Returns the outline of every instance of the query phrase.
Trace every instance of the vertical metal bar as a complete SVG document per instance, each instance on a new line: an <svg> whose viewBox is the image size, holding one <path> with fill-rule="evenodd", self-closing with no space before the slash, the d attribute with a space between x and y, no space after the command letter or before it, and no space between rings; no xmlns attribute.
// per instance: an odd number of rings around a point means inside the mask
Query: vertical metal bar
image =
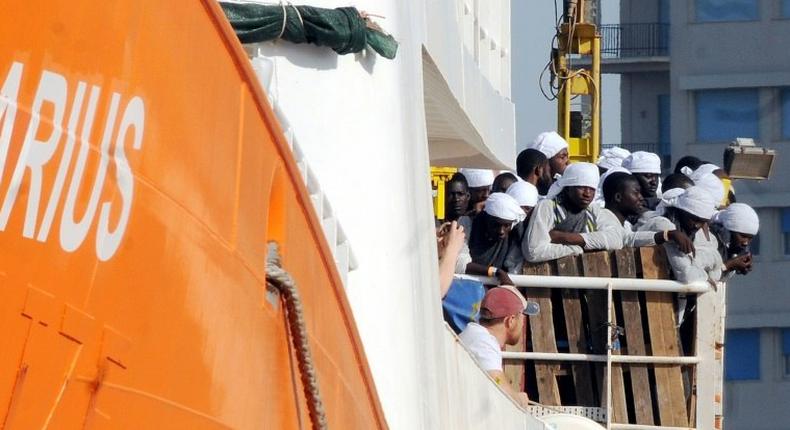
<svg viewBox="0 0 790 430"><path fill-rule="evenodd" d="M611 430L613 408L612 407L612 379L611 375L612 367L612 350L613 346L612 337L612 293L611 284L607 284L607 335L606 374L606 426L607 430Z"/></svg>

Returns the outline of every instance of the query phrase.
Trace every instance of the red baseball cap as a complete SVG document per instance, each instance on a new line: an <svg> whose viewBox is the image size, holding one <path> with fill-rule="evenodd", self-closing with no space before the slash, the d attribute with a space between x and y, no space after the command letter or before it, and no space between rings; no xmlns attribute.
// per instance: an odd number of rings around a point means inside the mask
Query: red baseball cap
<svg viewBox="0 0 790 430"><path fill-rule="evenodd" d="M480 317L487 320L501 318L521 313L526 314L527 301L519 291L514 286L504 285L503 286L495 287L488 290L483 299L481 304Z"/></svg>

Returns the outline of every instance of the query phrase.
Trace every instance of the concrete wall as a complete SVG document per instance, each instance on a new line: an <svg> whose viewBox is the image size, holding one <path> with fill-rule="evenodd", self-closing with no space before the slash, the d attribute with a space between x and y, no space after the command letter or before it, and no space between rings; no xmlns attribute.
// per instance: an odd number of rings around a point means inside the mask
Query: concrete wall
<svg viewBox="0 0 790 430"><path fill-rule="evenodd" d="M621 108L622 142L627 143L657 143L659 139L659 106L658 99L659 95L669 94L669 87L668 74L664 72L654 72L650 73L637 73L623 74L621 78Z"/></svg>
<svg viewBox="0 0 790 430"><path fill-rule="evenodd" d="M776 149L779 154L771 179L763 182L740 181L735 184L739 201L751 204L759 209L761 221L761 250L754 272L746 277L736 277L728 286L728 328L761 328L761 381L727 382L725 426L734 429L784 429L790 421L790 410L784 406L790 401L790 382L780 376L781 354L777 328L790 327L790 289L785 287L790 276L790 257L784 256L781 223L781 207L790 207L790 159L785 153L790 147L780 138L781 116L778 87L790 86L790 56L776 53L786 51L783 46L790 37L790 19L779 19L779 0L757 0L760 8L760 20L749 22L695 23L694 1L671 1L671 16L669 89L671 98L671 137L673 162L683 155L691 154L721 164L725 143L707 144L696 143L695 91L705 89L740 88L759 88L761 145ZM623 134L632 138L658 136L657 122L638 120L640 103L645 103L647 108L656 109L654 94L667 89L666 84L659 84L657 80L633 74L623 78ZM621 17L624 22L658 22L658 1L621 1Z"/></svg>

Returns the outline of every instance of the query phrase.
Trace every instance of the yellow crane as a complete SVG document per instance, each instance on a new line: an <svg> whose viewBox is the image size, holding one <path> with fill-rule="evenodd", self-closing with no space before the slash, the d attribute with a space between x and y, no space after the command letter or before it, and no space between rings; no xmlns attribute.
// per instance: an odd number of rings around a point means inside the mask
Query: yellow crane
<svg viewBox="0 0 790 430"><path fill-rule="evenodd" d="M552 49L551 67L552 85L557 88L558 114L557 132L569 143L570 158L575 161L595 162L599 156L601 140L600 102L600 70L601 40L594 20L599 2L591 0L570 0L565 2L563 17L557 25L557 47ZM578 107L574 107L572 102L579 99ZM574 66L573 60L586 66ZM581 61L581 56L588 56L589 60Z"/></svg>

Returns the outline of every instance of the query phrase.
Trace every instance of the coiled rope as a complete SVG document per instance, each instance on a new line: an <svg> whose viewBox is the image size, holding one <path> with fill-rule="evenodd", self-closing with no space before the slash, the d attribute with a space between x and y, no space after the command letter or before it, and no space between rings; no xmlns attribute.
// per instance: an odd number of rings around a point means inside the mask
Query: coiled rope
<svg viewBox="0 0 790 430"><path fill-rule="evenodd" d="M287 271L282 270L277 242L269 242L266 263L266 280L268 285L279 291L284 303L290 336L297 356L298 366L311 421L314 429L324 430L328 428L326 416L320 394L318 381L309 345L306 326L304 321L302 304L294 280Z"/></svg>

